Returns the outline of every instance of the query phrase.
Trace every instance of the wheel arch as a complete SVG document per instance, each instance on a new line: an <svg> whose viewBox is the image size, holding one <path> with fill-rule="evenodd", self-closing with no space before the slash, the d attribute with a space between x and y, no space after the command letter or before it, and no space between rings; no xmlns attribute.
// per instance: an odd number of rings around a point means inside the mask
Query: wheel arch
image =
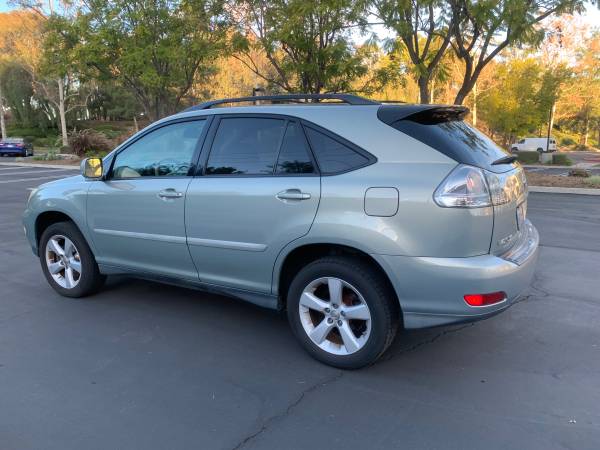
<svg viewBox="0 0 600 450"><path fill-rule="evenodd" d="M35 220L34 231L35 229L35 242L38 255L39 255L39 247L41 236L48 227L56 223L69 221L74 224L80 232L84 235L81 228L73 218L65 212L58 210L47 210L38 214Z"/></svg>
<svg viewBox="0 0 600 450"><path fill-rule="evenodd" d="M273 274L273 293L278 296L280 309L284 309L286 299L287 291L295 273L302 267L311 262L323 257L330 256L347 256L357 258L375 268L381 274L401 311L401 304L394 286L387 272L379 262L365 250L353 245L345 243L317 242L311 242L297 245L280 254L276 262Z"/></svg>

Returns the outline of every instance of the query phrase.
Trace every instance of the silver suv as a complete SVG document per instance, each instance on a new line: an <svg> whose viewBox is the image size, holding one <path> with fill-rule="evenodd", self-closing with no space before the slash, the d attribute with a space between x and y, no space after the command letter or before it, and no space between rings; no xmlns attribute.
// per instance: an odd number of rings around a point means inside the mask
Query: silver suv
<svg viewBox="0 0 600 450"><path fill-rule="evenodd" d="M399 327L418 328L479 320L505 310L531 281L537 255L538 233L526 218L527 186L523 171L510 155L462 120L468 110L460 106L381 104L354 95L296 95L261 97L259 106L216 107L257 98L228 99L206 103L154 123L115 149L104 160L88 159L82 163L82 175L45 184L32 192L24 215L25 233L50 285L63 296L80 297L93 293L102 285L106 275L122 273L221 293L273 309L286 310L293 331L302 346L319 361L342 368L357 368L375 362L392 342Z"/></svg>

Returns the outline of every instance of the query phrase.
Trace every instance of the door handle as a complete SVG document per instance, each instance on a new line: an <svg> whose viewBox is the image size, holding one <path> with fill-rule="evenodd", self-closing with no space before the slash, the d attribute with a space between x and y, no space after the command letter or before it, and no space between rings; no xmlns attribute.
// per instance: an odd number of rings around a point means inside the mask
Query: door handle
<svg viewBox="0 0 600 450"><path fill-rule="evenodd" d="M183 197L183 193L181 192L176 191L175 189L169 188L170 189L161 190L157 195L161 198L179 198Z"/></svg>
<svg viewBox="0 0 600 450"><path fill-rule="evenodd" d="M276 194L276 198L280 200L297 200L295 201L307 200L311 198L311 195L308 193L301 192L300 189L287 189Z"/></svg>

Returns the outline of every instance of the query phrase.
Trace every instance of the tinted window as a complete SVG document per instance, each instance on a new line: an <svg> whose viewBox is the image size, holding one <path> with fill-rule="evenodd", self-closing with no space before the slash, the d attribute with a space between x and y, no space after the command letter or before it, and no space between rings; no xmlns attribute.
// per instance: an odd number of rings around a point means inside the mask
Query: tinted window
<svg viewBox="0 0 600 450"><path fill-rule="evenodd" d="M492 165L493 162L505 157L509 154L501 149L490 139L482 133L461 120L445 122L436 124L424 124L409 120L400 120L390 125L395 128L424 143L460 163L472 165L496 172L506 171L507 164Z"/></svg>
<svg viewBox="0 0 600 450"><path fill-rule="evenodd" d="M312 161L309 155L304 135L300 125L295 122L289 122L285 134L282 146L279 155L277 163L276 173L281 174L298 174L313 173L314 169Z"/></svg>
<svg viewBox="0 0 600 450"><path fill-rule="evenodd" d="M207 163L206 174L230 174L234 175L243 174L272 174L274 169L278 152L284 133L285 121L280 119L254 118L224 118L220 122Z"/></svg>
<svg viewBox="0 0 600 450"><path fill-rule="evenodd" d="M307 127L306 129L309 139L320 169L322 173L329 174L342 172L358 168L366 164L368 160L366 157L358 153L347 146L324 134L311 128Z"/></svg>
<svg viewBox="0 0 600 450"><path fill-rule="evenodd" d="M205 120L176 123L159 128L142 137L117 155L113 167L113 178L132 178L150 176L183 176L187 175L192 163L192 159L200 136L205 124Z"/></svg>

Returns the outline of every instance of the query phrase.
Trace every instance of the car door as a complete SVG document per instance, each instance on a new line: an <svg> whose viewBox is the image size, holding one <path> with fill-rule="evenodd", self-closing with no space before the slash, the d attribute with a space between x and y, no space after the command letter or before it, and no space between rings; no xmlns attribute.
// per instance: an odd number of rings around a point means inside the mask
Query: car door
<svg viewBox="0 0 600 450"><path fill-rule="evenodd" d="M250 116L229 115L216 118L203 151L203 169L201 175L192 179L186 199L186 227L190 251L201 282L266 293L270 293L273 266L277 255L286 244L308 233L316 213L320 196L320 179L301 125L298 121L276 116Z"/></svg>
<svg viewBox="0 0 600 450"><path fill-rule="evenodd" d="M173 122L154 128L120 151L114 158L105 180L94 182L89 191L87 212L88 222L97 251L97 261L102 264L173 277L197 280L197 273L187 247L184 218L185 195L195 169L195 164L205 132L206 119Z"/></svg>

